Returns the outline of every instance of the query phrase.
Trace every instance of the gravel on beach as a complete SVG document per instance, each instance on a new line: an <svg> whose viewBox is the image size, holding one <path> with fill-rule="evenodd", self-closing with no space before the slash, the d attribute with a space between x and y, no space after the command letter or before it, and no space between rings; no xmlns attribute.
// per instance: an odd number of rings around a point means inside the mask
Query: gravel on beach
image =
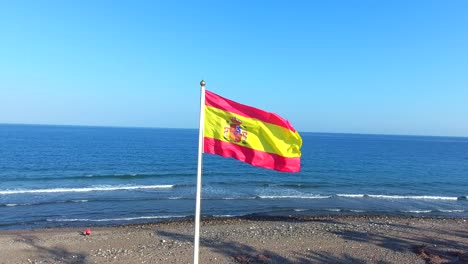
<svg viewBox="0 0 468 264"><path fill-rule="evenodd" d="M200 263L388 263L468 263L468 219L459 219L376 216L325 216L323 217L262 217L208 218L203 220L200 233ZM0 232L0 263L193 263L193 221L183 220L156 223L127 225L106 227L91 227L91 236L82 235L85 228L59 228L28 230L9 230Z"/></svg>

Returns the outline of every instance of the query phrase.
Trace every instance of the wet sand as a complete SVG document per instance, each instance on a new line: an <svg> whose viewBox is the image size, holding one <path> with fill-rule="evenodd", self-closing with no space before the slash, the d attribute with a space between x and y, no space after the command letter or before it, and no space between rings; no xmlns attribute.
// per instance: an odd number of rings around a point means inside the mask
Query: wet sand
<svg viewBox="0 0 468 264"><path fill-rule="evenodd" d="M445 219L377 216L332 216L328 217L229 218L203 219L201 230L200 263L389 263L468 263L468 219ZM193 221L176 221L171 222L105 227L91 227L91 235L87 236L81 234L86 228L60 228L29 230L0 231L0 263L193 263Z"/></svg>

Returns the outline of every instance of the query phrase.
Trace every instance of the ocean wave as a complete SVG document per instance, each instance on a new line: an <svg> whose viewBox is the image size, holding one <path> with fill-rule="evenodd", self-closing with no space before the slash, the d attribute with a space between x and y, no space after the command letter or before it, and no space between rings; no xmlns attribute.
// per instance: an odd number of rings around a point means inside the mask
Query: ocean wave
<svg viewBox="0 0 468 264"><path fill-rule="evenodd" d="M315 194L309 195L305 194L303 195L265 195L257 196L257 199L324 199L337 197L340 198L349 198L353 199L358 198L363 198L386 199L397 199L420 200L445 200L449 201L466 200L466 196L462 196L458 197L454 196L444 196L422 195L397 195L375 194L337 194L333 195Z"/></svg>
<svg viewBox="0 0 468 264"><path fill-rule="evenodd" d="M422 195L418 196L414 195L367 195L367 196L372 198L389 199L408 199L427 200L458 200L458 197L435 196Z"/></svg>
<svg viewBox="0 0 468 264"><path fill-rule="evenodd" d="M295 208L297 209L293 209L293 211L298 212L302 212L310 210L309 209Z"/></svg>
<svg viewBox="0 0 468 264"><path fill-rule="evenodd" d="M221 200L246 200L263 199L258 196L247 196L241 197L237 196L235 197L202 197L202 200L214 200L212 201ZM164 198L150 199L153 200L193 200L196 198L194 197L166 197L168 198Z"/></svg>
<svg viewBox="0 0 468 264"><path fill-rule="evenodd" d="M436 211L447 213L461 213L465 212L465 210L461 210L457 209L451 210L440 209Z"/></svg>
<svg viewBox="0 0 468 264"><path fill-rule="evenodd" d="M135 186L98 186L94 187L72 188L63 188L41 189L29 189L23 190L25 189L9 190L0 190L0 195L23 194L47 193L57 193L78 192L82 192L103 191L107 191L130 190L153 189L162 189L173 188L175 185L139 185Z"/></svg>
<svg viewBox="0 0 468 264"><path fill-rule="evenodd" d="M218 218L227 218L238 217L242 215L233 215L229 214L226 214L222 215L213 215L213 217Z"/></svg>
<svg viewBox="0 0 468 264"><path fill-rule="evenodd" d="M30 203L12 203L0 204L0 207L10 207L27 206L31 206L46 205L51 204L66 203L70 202L77 203L80 201L76 201L70 200L68 201L60 201L48 202Z"/></svg>
<svg viewBox="0 0 468 264"><path fill-rule="evenodd" d="M208 200L246 200L259 199L259 197L257 196L245 196L243 197L224 197L218 198L214 197L210 198L205 198Z"/></svg>
<svg viewBox="0 0 468 264"><path fill-rule="evenodd" d="M346 212L359 213L363 213L367 211L363 210L354 209L338 208L326 208L328 209L324 209L322 210L333 212Z"/></svg>
<svg viewBox="0 0 468 264"><path fill-rule="evenodd" d="M260 183L262 182L256 184L259 186L264 187L283 187L297 189L307 189L318 188L322 186L318 184L291 183L280 184L274 183Z"/></svg>
<svg viewBox="0 0 468 264"><path fill-rule="evenodd" d="M179 197L152 197L150 198L107 198L101 199L103 198L91 199L80 199L62 200L46 201L31 203L10 203L0 204L0 207L5 207L26 206L38 206L51 205L72 203L93 203L122 202L139 202L150 201L173 200L193 200L193 198Z"/></svg>
<svg viewBox="0 0 468 264"><path fill-rule="evenodd" d="M63 218L46 219L46 221L51 222L101 222L122 221L130 221L139 220L158 219L162 219L181 218L189 217L185 215L184 216L176 215L166 215L164 216L146 216L134 217L112 218L95 219L79 218L74 218L66 219L68 218L62 219Z"/></svg>
<svg viewBox="0 0 468 264"><path fill-rule="evenodd" d="M427 200L463 200L463 196L461 197L440 196L422 195L393 195L365 194L336 194L337 197L350 198L367 198L388 199L406 199Z"/></svg>
<svg viewBox="0 0 468 264"><path fill-rule="evenodd" d="M70 200L70 202L75 203L84 203L89 201L90 200L83 199L81 200Z"/></svg>
<svg viewBox="0 0 468 264"><path fill-rule="evenodd" d="M336 194L337 197L352 198L362 198L366 196L367 195L361 194Z"/></svg>
<svg viewBox="0 0 468 264"><path fill-rule="evenodd" d="M363 210L352 209L340 208L328 208L323 210L326 210L324 211L339 212L346 212L359 213L363 213L367 211Z"/></svg>
<svg viewBox="0 0 468 264"><path fill-rule="evenodd" d="M95 174L79 175L72 176L60 175L56 176L28 177L12 177L10 178L6 177L1 181L5 182L9 182L22 181L20 182L29 181L54 181L77 180L85 180L87 181L92 180L115 179L143 179L147 178L170 177L183 177L194 176L194 173L140 173L142 174L136 173L123 173L121 174L101 174L93 175Z"/></svg>
<svg viewBox="0 0 468 264"><path fill-rule="evenodd" d="M324 199L331 198L331 196L315 195L276 195L274 196L257 196L258 199Z"/></svg>
<svg viewBox="0 0 468 264"><path fill-rule="evenodd" d="M183 188L192 187L196 187L196 184L177 184L173 186L175 187L173 188Z"/></svg>
<svg viewBox="0 0 468 264"><path fill-rule="evenodd" d="M457 209L444 209L432 210L421 209L417 210L404 210L401 212L408 213L415 213L419 214L426 213L435 213L439 212L446 213L461 213L465 212L465 210Z"/></svg>
<svg viewBox="0 0 468 264"><path fill-rule="evenodd" d="M408 213L417 213L415 214L430 213L434 211L431 210L405 210L401 212Z"/></svg>

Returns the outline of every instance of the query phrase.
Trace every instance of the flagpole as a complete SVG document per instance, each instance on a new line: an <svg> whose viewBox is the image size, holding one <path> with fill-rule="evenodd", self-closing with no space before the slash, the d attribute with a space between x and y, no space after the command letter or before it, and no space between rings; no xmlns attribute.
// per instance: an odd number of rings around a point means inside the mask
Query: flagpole
<svg viewBox="0 0 468 264"><path fill-rule="evenodd" d="M198 264L199 256L199 239L200 223L201 201L201 190L202 178L201 180L202 172L202 160L203 146L203 142L204 134L203 136L204 120L205 93L205 87L206 83L203 79L200 83L201 88L200 107L199 133L198 156L197 176L196 193L196 199L195 222L194 247L194 258L193 263Z"/></svg>

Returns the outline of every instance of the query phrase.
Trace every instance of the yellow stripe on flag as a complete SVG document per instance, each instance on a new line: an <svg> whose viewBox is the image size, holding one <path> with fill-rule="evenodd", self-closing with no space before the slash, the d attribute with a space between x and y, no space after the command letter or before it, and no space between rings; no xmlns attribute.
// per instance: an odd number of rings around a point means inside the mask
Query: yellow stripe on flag
<svg viewBox="0 0 468 264"><path fill-rule="evenodd" d="M204 137L212 138L247 147L252 149L276 154L285 157L300 157L301 155L300 148L302 144L302 140L298 132L294 132L286 128L266 122L263 122L253 118L249 118L241 116L209 106L205 106L205 114ZM229 129L230 123L233 117L241 121L241 127L246 131L246 137L239 142L233 142L229 140L229 132L225 129Z"/></svg>

